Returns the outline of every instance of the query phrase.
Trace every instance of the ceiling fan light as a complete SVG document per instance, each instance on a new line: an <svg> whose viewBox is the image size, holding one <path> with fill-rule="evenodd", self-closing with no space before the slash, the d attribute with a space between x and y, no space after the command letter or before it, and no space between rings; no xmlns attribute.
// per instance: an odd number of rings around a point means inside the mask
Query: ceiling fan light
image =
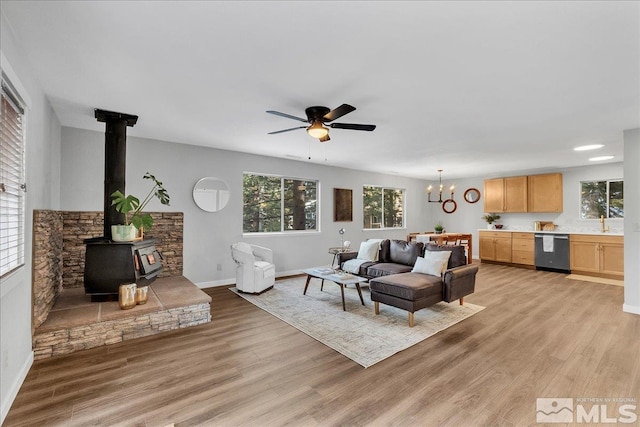
<svg viewBox="0 0 640 427"><path fill-rule="evenodd" d="M324 127L321 122L317 121L314 121L311 126L307 127L307 131L311 137L318 138L318 139L323 138L327 136L329 132L328 128Z"/></svg>

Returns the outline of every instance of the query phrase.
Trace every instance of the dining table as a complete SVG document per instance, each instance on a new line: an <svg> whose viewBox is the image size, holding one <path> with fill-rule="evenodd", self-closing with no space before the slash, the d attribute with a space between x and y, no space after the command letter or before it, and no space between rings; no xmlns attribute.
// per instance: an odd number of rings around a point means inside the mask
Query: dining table
<svg viewBox="0 0 640 427"><path fill-rule="evenodd" d="M457 233L445 232L443 233L426 233L413 235L416 241L425 243L432 242L439 244L457 244L465 246L467 254L467 263L472 264L472 233Z"/></svg>

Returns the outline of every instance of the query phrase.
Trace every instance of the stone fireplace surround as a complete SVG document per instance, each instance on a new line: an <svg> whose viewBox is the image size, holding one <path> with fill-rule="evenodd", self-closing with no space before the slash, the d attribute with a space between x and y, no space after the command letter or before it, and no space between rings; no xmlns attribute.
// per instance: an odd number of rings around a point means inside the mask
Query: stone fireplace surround
<svg viewBox="0 0 640 427"><path fill-rule="evenodd" d="M154 229L145 233L145 237L158 239L156 246L163 256L163 270L158 279L158 289L152 288L153 301L158 296L157 311L151 310L153 305L135 307L130 314L123 310L117 310L117 302L99 304L115 304L117 321L111 316L107 325L103 321L87 320L87 324L77 325L77 318L66 328L58 316L46 323L48 316L66 311L70 300L86 305L88 296L84 295L83 282L85 246L84 239L103 235L104 212L100 211L69 211L35 210L33 216L33 310L32 333L36 359L68 353L77 349L118 342L128 339L178 328L192 326L210 321L209 304L211 298L182 276L183 266L183 231L184 215L180 212L161 212L151 213L154 220ZM123 328L105 335L104 327L111 329ZM55 310L56 303L63 292L65 296ZM159 324L154 324L154 319L158 319ZM104 339L94 339L104 335Z"/></svg>
<svg viewBox="0 0 640 427"><path fill-rule="evenodd" d="M83 241L88 238L102 236L104 212L100 211L68 211L34 210L33 227L34 242L33 247L33 329L37 328L45 321L59 294L64 289L79 288L83 287L85 246ZM183 268L183 213L151 212L154 222L154 228L145 234L149 238L155 237L159 239L157 246L163 256L163 272L158 277L181 276Z"/></svg>

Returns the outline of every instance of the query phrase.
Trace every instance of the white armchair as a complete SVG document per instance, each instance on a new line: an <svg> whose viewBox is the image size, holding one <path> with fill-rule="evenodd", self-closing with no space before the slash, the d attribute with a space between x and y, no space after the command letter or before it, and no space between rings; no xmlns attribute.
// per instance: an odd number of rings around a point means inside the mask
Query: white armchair
<svg viewBox="0 0 640 427"><path fill-rule="evenodd" d="M272 288L275 281L275 266L273 263L273 253L271 249L243 242L239 242L231 245L232 256L237 265L236 274L236 288L241 292L258 294Z"/></svg>

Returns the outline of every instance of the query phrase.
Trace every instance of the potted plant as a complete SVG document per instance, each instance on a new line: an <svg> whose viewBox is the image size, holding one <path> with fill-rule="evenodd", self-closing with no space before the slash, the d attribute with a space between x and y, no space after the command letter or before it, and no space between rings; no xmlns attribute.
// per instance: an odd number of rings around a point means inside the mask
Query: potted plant
<svg viewBox="0 0 640 427"><path fill-rule="evenodd" d="M132 241L138 238L138 230L142 238L143 229L150 230L153 225L153 219L149 213L143 213L144 209L155 195L163 205L169 205L170 197L163 185L161 181L157 180L155 176L147 172L142 179L149 179L153 181L154 185L142 202L136 197L132 195L124 195L121 191L117 190L111 194L112 202L117 211L125 215L125 225L112 225L112 240L117 241Z"/></svg>
<svg viewBox="0 0 640 427"><path fill-rule="evenodd" d="M444 227L441 222L438 222L434 227L435 234L442 234L444 229Z"/></svg>
<svg viewBox="0 0 640 427"><path fill-rule="evenodd" d="M481 218L487 222L487 228L489 229L493 229L493 222L499 219L500 219L500 215L492 213L487 213Z"/></svg>

